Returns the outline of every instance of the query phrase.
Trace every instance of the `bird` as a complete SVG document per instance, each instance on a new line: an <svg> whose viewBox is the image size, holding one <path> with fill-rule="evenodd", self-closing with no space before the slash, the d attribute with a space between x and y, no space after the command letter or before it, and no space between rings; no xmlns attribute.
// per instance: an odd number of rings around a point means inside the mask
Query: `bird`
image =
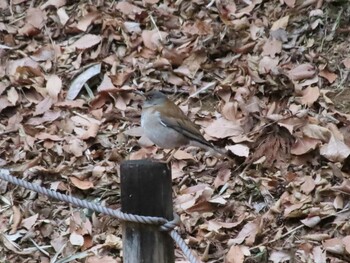
<svg viewBox="0 0 350 263"><path fill-rule="evenodd" d="M156 146L166 149L177 149L183 146L196 146L212 153L215 152L226 156L226 151L216 147L205 139L201 133L198 126L191 121L178 106L163 93L157 90L153 90L143 94L145 99L142 106L141 121L141 126L143 129L145 136L153 142ZM175 154L173 153L170 158Z"/></svg>

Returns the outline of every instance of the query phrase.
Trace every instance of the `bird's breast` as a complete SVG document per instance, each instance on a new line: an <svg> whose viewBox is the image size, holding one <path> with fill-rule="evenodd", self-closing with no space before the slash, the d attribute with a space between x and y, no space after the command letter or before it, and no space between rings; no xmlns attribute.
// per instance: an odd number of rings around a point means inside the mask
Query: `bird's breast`
<svg viewBox="0 0 350 263"><path fill-rule="evenodd" d="M161 123L160 116L160 112L150 109L146 109L142 112L141 119L141 125L143 129L145 135L154 143L158 146L162 148L176 148L188 144L189 140L181 134L171 128L165 126Z"/></svg>

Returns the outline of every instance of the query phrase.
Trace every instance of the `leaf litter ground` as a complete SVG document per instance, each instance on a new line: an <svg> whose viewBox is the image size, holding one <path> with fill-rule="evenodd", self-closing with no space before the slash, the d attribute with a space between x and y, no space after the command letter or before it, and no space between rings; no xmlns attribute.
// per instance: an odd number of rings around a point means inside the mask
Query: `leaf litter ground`
<svg viewBox="0 0 350 263"><path fill-rule="evenodd" d="M177 152L172 163L174 206L182 221L179 231L194 252L205 262L346 262L350 261L349 208L350 180L350 150L349 35L350 8L344 0L330 0L230 1L226 0L206 1L75 1L60 0L36 1L14 0L0 2L0 165L17 176L48 188L115 208L120 207L119 167L122 160L148 158L163 159L167 152L157 148L144 137L140 125L140 98L131 91L158 89L168 94L192 120L201 126L204 136L216 145L228 149L235 163L206 154L195 148L184 148ZM122 262L120 222L112 218L78 209L1 181L0 222L0 262L13 262ZM180 251L176 251L177 263L186 261Z"/></svg>

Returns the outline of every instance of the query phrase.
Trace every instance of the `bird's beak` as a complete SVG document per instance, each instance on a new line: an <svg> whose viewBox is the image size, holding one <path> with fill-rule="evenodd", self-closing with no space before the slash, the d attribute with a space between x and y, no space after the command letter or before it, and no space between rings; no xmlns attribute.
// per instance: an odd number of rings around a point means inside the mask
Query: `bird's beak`
<svg viewBox="0 0 350 263"><path fill-rule="evenodd" d="M144 93L144 92L137 90L135 90L132 92L140 96L144 99L146 99L146 97Z"/></svg>

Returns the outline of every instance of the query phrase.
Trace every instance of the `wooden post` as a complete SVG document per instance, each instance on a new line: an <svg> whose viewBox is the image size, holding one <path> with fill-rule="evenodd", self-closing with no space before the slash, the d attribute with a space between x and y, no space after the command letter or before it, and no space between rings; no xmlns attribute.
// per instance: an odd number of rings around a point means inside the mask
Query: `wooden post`
<svg viewBox="0 0 350 263"><path fill-rule="evenodd" d="M162 217L172 221L173 217L172 188L171 175L171 171L165 163L154 162L146 160L134 160L121 163L121 206L122 212L145 216L153 216ZM125 222L123 225L123 263L174 263L174 242L168 233L160 232L157 226L148 225Z"/></svg>

